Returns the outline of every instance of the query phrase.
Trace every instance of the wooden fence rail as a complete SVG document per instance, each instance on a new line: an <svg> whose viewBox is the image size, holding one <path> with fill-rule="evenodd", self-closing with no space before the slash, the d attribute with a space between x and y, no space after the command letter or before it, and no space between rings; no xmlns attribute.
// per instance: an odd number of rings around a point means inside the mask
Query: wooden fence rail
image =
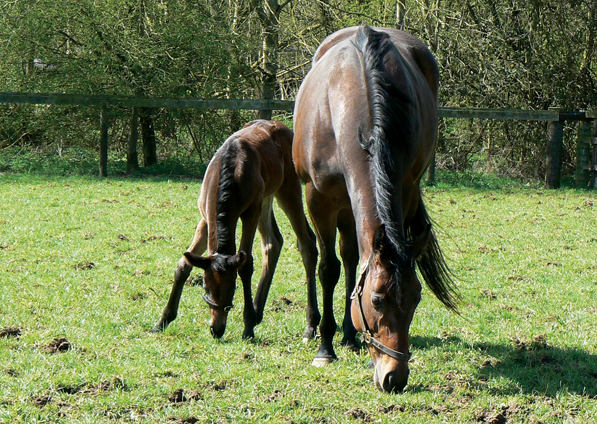
<svg viewBox="0 0 597 424"><path fill-rule="evenodd" d="M439 117L446 118L539 121L547 122L546 183L547 188L560 188L563 142L563 127L565 121L579 121L583 122L577 136L577 166L576 179L577 185L586 186L588 180L591 187L595 187L597 175L597 133L595 125L597 118L597 112L593 111L584 112L568 111L558 108L552 108L548 110L519 110L439 107ZM187 98L156 98L133 96L89 95L81 94L0 92L0 103L91 106L97 106L100 111L100 176L107 176L108 126L108 107L137 107L181 109L180 108L223 110L225 109L294 111L294 101L255 99L209 99Z"/></svg>

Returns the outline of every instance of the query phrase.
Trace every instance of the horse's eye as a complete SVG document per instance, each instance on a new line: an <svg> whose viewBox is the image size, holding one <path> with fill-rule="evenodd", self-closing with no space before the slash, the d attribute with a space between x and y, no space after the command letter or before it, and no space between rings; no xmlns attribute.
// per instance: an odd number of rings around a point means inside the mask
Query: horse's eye
<svg viewBox="0 0 597 424"><path fill-rule="evenodd" d="M379 295L371 295L371 300L373 305L375 309L380 310L383 308L383 296Z"/></svg>

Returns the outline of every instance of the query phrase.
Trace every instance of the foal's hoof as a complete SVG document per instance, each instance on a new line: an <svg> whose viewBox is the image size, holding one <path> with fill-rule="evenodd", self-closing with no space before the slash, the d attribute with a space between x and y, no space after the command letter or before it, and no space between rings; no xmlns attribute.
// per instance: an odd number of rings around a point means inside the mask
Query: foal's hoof
<svg viewBox="0 0 597 424"><path fill-rule="evenodd" d="M153 333L158 333L162 332L168 327L168 323L165 323L161 321L160 321L154 325L154 326L150 331Z"/></svg>
<svg viewBox="0 0 597 424"><path fill-rule="evenodd" d="M317 367L324 367L332 363L336 360L335 358L321 357L315 357L312 363L312 366Z"/></svg>

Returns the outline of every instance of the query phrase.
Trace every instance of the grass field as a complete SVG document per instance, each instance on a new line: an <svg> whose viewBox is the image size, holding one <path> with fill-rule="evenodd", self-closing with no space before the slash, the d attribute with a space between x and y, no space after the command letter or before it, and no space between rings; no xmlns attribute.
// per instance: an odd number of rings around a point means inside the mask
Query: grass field
<svg viewBox="0 0 597 424"><path fill-rule="evenodd" d="M374 387L367 353L358 355L338 346L339 361L326 368L310 367L318 343L303 344L305 281L295 240L284 217L277 215L286 241L262 323L253 341L241 341L242 321L241 293L237 293L225 337L219 342L211 338L207 324L209 313L198 284L186 286L178 319L162 335L149 333L167 300L176 263L190 241L199 215L195 206L201 183L192 179L60 177L0 173L0 422L90 423L105 422L190 423L280 422L291 423L390 422L413 423L591 423L597 418L597 194L581 191L551 191L511 184L503 188L481 181L463 181L424 189L428 209L441 228L439 238L463 295L462 316L448 312L426 289L411 329L412 356L410 381L403 394L383 394ZM341 323L343 288L337 287L336 318Z"/></svg>

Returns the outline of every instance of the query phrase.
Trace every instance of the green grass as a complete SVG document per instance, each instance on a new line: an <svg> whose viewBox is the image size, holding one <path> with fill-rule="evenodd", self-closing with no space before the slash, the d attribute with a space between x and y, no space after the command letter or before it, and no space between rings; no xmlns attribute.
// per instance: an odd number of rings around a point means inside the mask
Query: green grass
<svg viewBox="0 0 597 424"><path fill-rule="evenodd" d="M20 327L20 337L0 337L0 422L59 422L72 423L123 422L285 422L289 423L384 422L419 423L503 422L528 423L594 422L597 412L597 195L583 191L549 191L515 182L509 184L476 176L440 176L437 186L424 189L429 212L441 228L439 238L452 269L458 277L463 300L461 316L447 312L426 288L411 329L412 359L410 382L403 394L383 394L374 387L367 353L357 355L337 346L339 361L324 369L310 367L318 343L303 344L305 281L295 240L283 215L276 214L286 241L262 324L256 328L255 341L242 341L241 293L237 293L225 337L220 341L212 340L207 325L209 313L200 286L186 286L178 319L161 335L148 332L165 306L176 263L191 240L198 217L196 202L201 182L191 179L62 177L0 173L0 329ZM68 338L70 350L49 354L48 344L59 337ZM343 288L337 287L336 320L341 323ZM182 388L185 401L172 402L174 392ZM293 301L289 306L279 299L283 296Z"/></svg>

